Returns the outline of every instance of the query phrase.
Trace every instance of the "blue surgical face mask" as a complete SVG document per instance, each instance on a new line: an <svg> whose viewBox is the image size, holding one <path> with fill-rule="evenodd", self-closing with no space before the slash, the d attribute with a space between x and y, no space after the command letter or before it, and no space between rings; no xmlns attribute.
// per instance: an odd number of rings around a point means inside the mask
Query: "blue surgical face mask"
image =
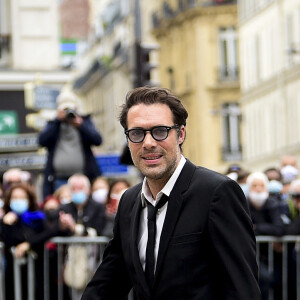
<svg viewBox="0 0 300 300"><path fill-rule="evenodd" d="M240 186L243 191L245 195L245 197L248 197L248 193L249 189L248 185L245 183L241 183Z"/></svg>
<svg viewBox="0 0 300 300"><path fill-rule="evenodd" d="M21 215L28 210L29 204L27 199L11 199L10 206L11 210L16 213L16 214Z"/></svg>
<svg viewBox="0 0 300 300"><path fill-rule="evenodd" d="M72 200L74 204L83 204L85 201L87 197L86 193L83 191L78 191L80 192L76 192L72 193Z"/></svg>
<svg viewBox="0 0 300 300"><path fill-rule="evenodd" d="M273 194L277 193L281 193L283 188L283 187L282 183L276 180L271 180L268 185L268 187L269 193Z"/></svg>

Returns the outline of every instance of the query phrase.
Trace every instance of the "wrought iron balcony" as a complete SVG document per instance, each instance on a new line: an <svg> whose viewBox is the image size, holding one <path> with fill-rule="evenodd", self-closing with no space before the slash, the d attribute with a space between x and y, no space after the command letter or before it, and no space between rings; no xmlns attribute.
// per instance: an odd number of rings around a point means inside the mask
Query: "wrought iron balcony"
<svg viewBox="0 0 300 300"><path fill-rule="evenodd" d="M172 1L164 1L161 10L157 11L152 14L152 22L153 28L158 28L160 25L161 21L165 20L166 19L171 19L175 17L179 14L185 11L195 8L200 7L217 6L231 4L236 4L238 0L177 0L177 1L176 5L171 5L170 2Z"/></svg>

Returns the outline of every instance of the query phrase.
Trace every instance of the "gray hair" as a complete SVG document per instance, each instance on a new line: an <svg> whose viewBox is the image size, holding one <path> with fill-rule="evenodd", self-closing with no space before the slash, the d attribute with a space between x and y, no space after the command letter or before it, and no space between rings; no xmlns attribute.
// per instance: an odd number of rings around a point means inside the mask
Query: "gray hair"
<svg viewBox="0 0 300 300"><path fill-rule="evenodd" d="M86 176L83 174L77 173L75 174L70 177L69 177L68 181L68 185L70 186L72 185L74 181L79 179L84 182L84 183L87 188L90 188L91 184L87 176Z"/></svg>

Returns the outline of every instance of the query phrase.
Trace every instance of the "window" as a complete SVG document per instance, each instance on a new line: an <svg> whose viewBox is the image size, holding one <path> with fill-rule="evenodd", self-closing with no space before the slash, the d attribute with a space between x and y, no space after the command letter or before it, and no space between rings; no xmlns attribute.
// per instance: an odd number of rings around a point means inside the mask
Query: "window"
<svg viewBox="0 0 300 300"><path fill-rule="evenodd" d="M241 145L240 132L241 112L238 103L225 103L222 107L222 134L223 138L222 147L223 160L227 161L236 160L241 160Z"/></svg>
<svg viewBox="0 0 300 300"><path fill-rule="evenodd" d="M0 65L4 65L7 63L8 55L10 44L10 36L8 28L8 21L9 21L7 16L9 15L8 10L8 5L7 0L0 0Z"/></svg>
<svg viewBox="0 0 300 300"><path fill-rule="evenodd" d="M221 28L219 31L219 62L220 60L219 67L219 80L221 81L228 80L232 80L236 81L238 78L238 74L237 51L237 38L236 29L233 27L229 27L227 28Z"/></svg>

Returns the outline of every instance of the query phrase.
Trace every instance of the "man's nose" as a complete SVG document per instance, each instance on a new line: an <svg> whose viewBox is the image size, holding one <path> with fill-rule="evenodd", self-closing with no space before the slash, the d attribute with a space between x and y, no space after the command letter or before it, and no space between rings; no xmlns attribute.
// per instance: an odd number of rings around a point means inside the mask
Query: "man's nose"
<svg viewBox="0 0 300 300"><path fill-rule="evenodd" d="M151 147L155 146L157 142L152 136L150 132L151 131L147 131L145 134L145 137L143 142L143 146L146 147Z"/></svg>

